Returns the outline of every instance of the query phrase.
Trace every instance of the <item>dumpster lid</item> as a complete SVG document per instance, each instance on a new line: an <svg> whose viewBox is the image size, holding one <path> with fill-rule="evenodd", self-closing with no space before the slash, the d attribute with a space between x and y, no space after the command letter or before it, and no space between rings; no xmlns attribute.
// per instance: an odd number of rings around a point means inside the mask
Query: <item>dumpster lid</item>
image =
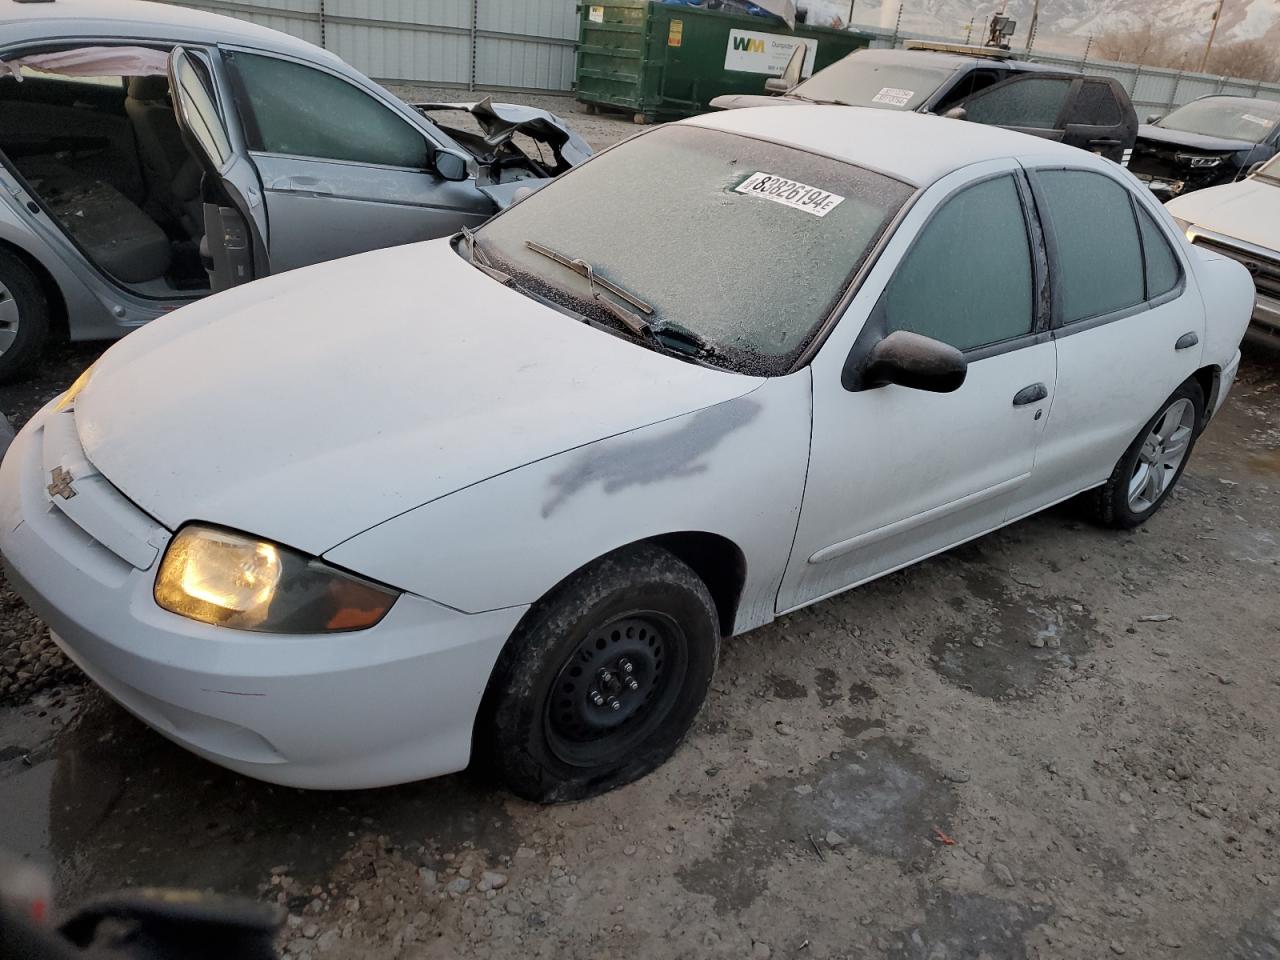
<svg viewBox="0 0 1280 960"><path fill-rule="evenodd" d="M790 28L794 30L796 25L796 0L751 0L754 4L784 20Z"/></svg>

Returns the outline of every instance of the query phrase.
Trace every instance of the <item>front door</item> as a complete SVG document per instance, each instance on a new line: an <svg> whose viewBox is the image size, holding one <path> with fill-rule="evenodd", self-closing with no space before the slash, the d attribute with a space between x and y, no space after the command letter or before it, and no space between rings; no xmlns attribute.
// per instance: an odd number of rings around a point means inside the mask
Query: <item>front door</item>
<svg viewBox="0 0 1280 960"><path fill-rule="evenodd" d="M878 294L865 288L813 364L813 411L811 463L795 544L779 597L779 611L796 608L976 536L1003 523L1013 500L1032 474L1037 444L1055 388L1056 365L1042 293L1046 279L1038 228L1026 211L1027 188L1014 161L994 161L943 179L921 200L881 259L882 266L897 248L900 259ZM954 393L929 393L893 385L846 391L841 376L852 343L853 361L894 330L908 330L949 343L965 352L968 363L967 381ZM861 303L872 304L860 331L842 330ZM904 236L912 219L929 208L929 196L939 197L913 239Z"/></svg>
<svg viewBox="0 0 1280 960"><path fill-rule="evenodd" d="M449 235L465 225L477 225L497 210L477 189L474 180L450 182L434 173L433 160L437 147L421 124L378 96L341 76L306 63L263 54L223 50L238 96L250 153L263 180L271 226L271 261L275 272L374 249Z"/></svg>
<svg viewBox="0 0 1280 960"><path fill-rule="evenodd" d="M169 57L169 80L177 121L187 146L204 171L203 201L205 234L201 247L214 292L247 282L271 272L267 248L267 217L257 172L219 110L214 77L205 55L176 46Z"/></svg>

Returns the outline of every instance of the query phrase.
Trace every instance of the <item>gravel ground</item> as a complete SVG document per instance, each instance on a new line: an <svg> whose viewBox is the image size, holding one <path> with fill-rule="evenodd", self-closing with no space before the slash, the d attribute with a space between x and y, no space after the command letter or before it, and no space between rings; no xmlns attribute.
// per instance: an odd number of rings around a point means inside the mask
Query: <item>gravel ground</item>
<svg viewBox="0 0 1280 960"><path fill-rule="evenodd" d="M1275 647L1280 634L1280 355L1251 348L1231 403L1203 436L1179 488L1153 521L1131 534L1097 530L1068 504L727 643L710 699L691 737L668 765L641 782L592 802L543 809L517 801L468 774L385 790L338 794L286 790L243 779L195 758L142 727L52 656L38 621L8 592L0 599L0 779L0 846L49 866L62 903L125 884L172 884L254 895L288 907L283 947L292 958L705 957L885 958L892 960L1137 957L1272 960L1280 956L1280 666ZM93 358L92 346L57 354L35 386L0 389L0 406L19 422Z"/></svg>

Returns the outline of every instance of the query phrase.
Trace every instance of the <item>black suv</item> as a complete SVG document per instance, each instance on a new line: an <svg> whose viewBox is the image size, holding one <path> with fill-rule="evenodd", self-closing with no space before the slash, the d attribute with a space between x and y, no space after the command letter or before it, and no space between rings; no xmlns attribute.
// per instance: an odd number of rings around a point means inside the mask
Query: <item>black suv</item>
<svg viewBox="0 0 1280 960"><path fill-rule="evenodd" d="M712 99L711 106L719 109L812 102L904 110L938 114L1012 129L1087 149L1120 163L1134 146L1138 128L1137 115L1124 88L1114 78L1090 77L1015 58L1008 50L958 45L935 45L901 49L864 49L853 53L776 96L728 95ZM782 83L775 77L766 87L775 91Z"/></svg>
<svg viewBox="0 0 1280 960"><path fill-rule="evenodd" d="M1130 168L1161 199L1166 200L1184 193L1240 179L1256 166L1275 156L1280 147L1280 102L1246 97L1215 95L1195 100L1176 109L1163 118L1152 116L1140 129Z"/></svg>

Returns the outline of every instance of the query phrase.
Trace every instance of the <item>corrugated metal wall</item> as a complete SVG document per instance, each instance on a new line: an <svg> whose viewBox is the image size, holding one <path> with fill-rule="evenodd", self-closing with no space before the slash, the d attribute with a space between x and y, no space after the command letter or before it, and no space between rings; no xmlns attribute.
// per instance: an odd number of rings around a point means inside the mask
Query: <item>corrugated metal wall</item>
<svg viewBox="0 0 1280 960"><path fill-rule="evenodd" d="M572 89L578 16L576 0L176 0L183 5L235 16L286 32L326 47L374 79L480 89L507 89L560 92Z"/></svg>
<svg viewBox="0 0 1280 960"><path fill-rule="evenodd" d="M1120 81L1130 95L1141 121L1149 114L1163 114L1175 107L1207 95L1228 94L1280 101L1280 84L1271 83L1106 61L1101 61L1036 54L1033 59L1042 63L1059 65L1091 74L1112 77Z"/></svg>

